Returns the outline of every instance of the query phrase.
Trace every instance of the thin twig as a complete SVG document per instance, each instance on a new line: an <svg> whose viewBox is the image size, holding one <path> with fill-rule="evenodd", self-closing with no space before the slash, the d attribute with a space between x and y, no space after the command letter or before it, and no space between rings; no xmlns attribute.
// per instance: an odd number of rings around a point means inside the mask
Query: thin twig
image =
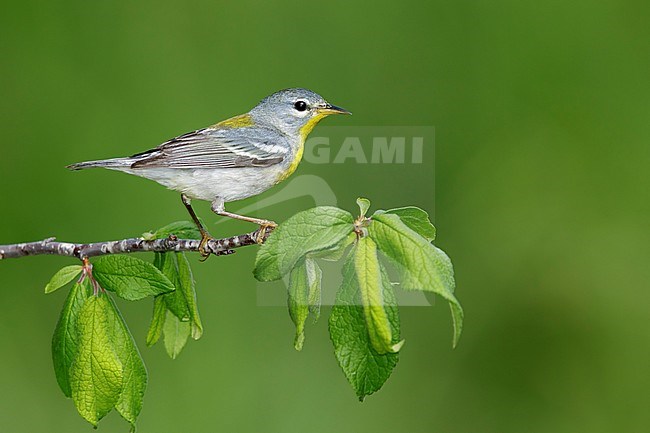
<svg viewBox="0 0 650 433"><path fill-rule="evenodd" d="M124 254L138 252L179 252L183 251L194 252L199 252L200 240L177 239L174 235L164 239L146 240L142 238L132 238L115 241L111 241L81 244L83 243L56 242L54 237L39 241L7 245L0 245L0 260L10 258L17 258L36 255L55 255L73 257L80 259L111 254ZM220 239L213 239L208 241L205 246L205 250L214 255L224 255L234 253L233 248L256 244L262 228L256 231L236 236ZM260 239L264 241L273 229L266 227Z"/></svg>

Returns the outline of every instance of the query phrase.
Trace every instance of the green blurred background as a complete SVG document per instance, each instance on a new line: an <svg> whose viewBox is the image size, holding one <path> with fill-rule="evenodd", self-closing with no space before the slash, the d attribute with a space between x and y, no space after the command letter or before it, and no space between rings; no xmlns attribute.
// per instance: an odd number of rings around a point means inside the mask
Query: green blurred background
<svg viewBox="0 0 650 433"><path fill-rule="evenodd" d="M209 1L61 2L4 2L0 22L1 71L0 244L55 236L62 240L95 241L130 236L186 217L177 195L151 182L107 171L72 173L62 168L70 162L136 153L173 136L245 111L269 92L289 86L306 86L354 112L354 117L325 120L329 126L436 126L435 185L412 181L406 169L382 178L371 165L301 165L297 175L317 174L327 180L342 207L353 210L356 195L367 195L378 208L414 204L430 208L434 198L438 245L449 253L455 265L458 295L466 311L466 329L457 349L452 351L450 318L446 306L403 308L402 331L407 341L397 369L381 391L359 404L333 357L325 319L309 329L303 353L292 350L293 329L285 309L258 306L258 287L250 273L256 248L194 266L206 334L172 362L161 347L144 348L151 302L119 303L149 366L150 381L139 423L139 432L222 431L277 432L638 432L650 430L649 230L650 48L649 3L637 1L463 2L219 2ZM83 432L91 429L57 387L50 360L50 340L65 293L43 296L43 285L58 267L72 262L56 256L0 262L1 356L0 432ZM282 220L314 203L304 197L267 209L264 216ZM100 425L101 431L127 431L127 424L113 412ZM217 227L233 234L251 227L230 222ZM198 204L198 211L213 224L208 204Z"/></svg>

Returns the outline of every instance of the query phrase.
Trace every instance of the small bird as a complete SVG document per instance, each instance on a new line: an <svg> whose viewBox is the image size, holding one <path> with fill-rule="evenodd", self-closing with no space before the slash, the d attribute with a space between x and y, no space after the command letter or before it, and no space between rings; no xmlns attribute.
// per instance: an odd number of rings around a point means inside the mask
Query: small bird
<svg viewBox="0 0 650 433"><path fill-rule="evenodd" d="M330 114L352 114L347 110L328 103L324 98L310 90L299 88L291 88L279 91L265 98L247 113L230 118L211 126L181 135L165 142L153 149L127 157L76 163L66 167L73 170L98 167L119 171L153 180L170 189L180 192L184 204L202 236L199 250L204 259L209 255L204 246L212 237L200 222L191 205L191 199L211 201L211 210L219 215L254 223L261 227L258 243L262 241L266 228L274 228L278 224L269 220L239 215L226 211L225 203L243 199L260 194L289 177L296 169L302 158L305 140L317 123Z"/></svg>

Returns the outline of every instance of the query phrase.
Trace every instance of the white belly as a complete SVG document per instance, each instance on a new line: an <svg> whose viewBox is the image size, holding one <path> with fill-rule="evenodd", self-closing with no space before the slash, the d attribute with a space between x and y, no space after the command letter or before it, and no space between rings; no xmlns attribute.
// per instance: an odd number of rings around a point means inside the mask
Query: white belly
<svg viewBox="0 0 650 433"><path fill-rule="evenodd" d="M253 167L214 169L179 169L161 168L117 169L128 173L153 180L168 188L186 194L189 198L204 200L212 202L218 197L227 202L244 199L262 193L276 184L283 169L278 164L270 167Z"/></svg>

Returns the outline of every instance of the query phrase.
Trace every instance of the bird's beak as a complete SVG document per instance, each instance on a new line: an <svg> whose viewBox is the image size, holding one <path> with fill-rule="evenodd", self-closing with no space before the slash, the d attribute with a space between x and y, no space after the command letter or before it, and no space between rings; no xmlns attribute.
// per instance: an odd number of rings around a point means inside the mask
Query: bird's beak
<svg viewBox="0 0 650 433"><path fill-rule="evenodd" d="M340 107L328 103L318 108L318 112L327 115L334 114L338 114L351 115L352 113Z"/></svg>

